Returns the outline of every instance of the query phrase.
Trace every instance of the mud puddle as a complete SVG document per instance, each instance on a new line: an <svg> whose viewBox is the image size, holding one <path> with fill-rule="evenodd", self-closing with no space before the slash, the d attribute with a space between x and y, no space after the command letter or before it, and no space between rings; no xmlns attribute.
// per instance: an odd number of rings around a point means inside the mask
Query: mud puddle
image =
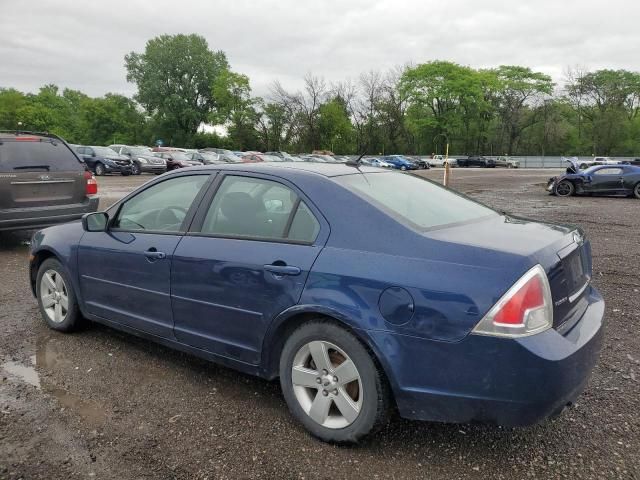
<svg viewBox="0 0 640 480"><path fill-rule="evenodd" d="M74 394L49 382L47 378L40 374L39 370L53 370L63 361L56 350L52 348L48 340L37 343L36 353L30 357L28 364L15 361L8 361L1 364L0 368L13 379L31 386L56 400L62 408L67 409L77 414L87 423L94 427L98 427L104 424L106 420L106 411L95 402Z"/></svg>

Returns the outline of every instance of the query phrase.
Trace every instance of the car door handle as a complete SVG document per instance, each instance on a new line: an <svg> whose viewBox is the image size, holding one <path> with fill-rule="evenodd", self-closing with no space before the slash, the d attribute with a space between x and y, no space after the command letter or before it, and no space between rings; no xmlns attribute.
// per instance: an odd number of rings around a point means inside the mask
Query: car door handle
<svg viewBox="0 0 640 480"><path fill-rule="evenodd" d="M145 257L150 260L157 260L164 259L166 258L166 254L164 252L160 252L155 249L156 248L152 248L144 252Z"/></svg>
<svg viewBox="0 0 640 480"><path fill-rule="evenodd" d="M264 265L264 269L269 272L273 273L275 275L286 275L295 276L301 274L301 268L293 266L281 265L267 264L269 265Z"/></svg>

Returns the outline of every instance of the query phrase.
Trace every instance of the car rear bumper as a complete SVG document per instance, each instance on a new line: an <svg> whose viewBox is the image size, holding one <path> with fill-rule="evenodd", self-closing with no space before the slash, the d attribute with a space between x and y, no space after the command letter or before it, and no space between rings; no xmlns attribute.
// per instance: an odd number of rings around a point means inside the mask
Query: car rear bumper
<svg viewBox="0 0 640 480"><path fill-rule="evenodd" d="M97 211L99 201L99 197L87 197L83 203L51 206L0 210L0 231L39 229L58 224L80 219L84 214Z"/></svg>
<svg viewBox="0 0 640 480"><path fill-rule="evenodd" d="M508 426L522 426L536 423L559 412L582 392L599 355L604 333L604 301L596 290L592 289L589 296L589 306L581 319L564 335L552 329L536 335L519 339L508 339L470 334L462 341L455 343L431 341L419 338L382 332L367 332L378 350L386 360L386 367L391 377L398 409L404 418L458 423L479 421Z"/></svg>

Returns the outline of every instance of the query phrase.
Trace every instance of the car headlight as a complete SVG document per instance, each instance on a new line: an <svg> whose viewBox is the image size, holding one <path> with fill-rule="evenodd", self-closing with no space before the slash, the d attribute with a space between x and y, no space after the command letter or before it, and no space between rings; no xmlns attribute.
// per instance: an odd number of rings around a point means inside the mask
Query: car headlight
<svg viewBox="0 0 640 480"><path fill-rule="evenodd" d="M148 160L147 159L142 157L138 157L137 160L142 163L148 163Z"/></svg>

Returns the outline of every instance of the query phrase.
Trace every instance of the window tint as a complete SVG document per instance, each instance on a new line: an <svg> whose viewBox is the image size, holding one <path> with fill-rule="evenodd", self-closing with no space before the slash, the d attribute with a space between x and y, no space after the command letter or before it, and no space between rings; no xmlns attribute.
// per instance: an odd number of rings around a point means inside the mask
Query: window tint
<svg viewBox="0 0 640 480"><path fill-rule="evenodd" d="M593 174L598 175L621 175L623 172L622 168L604 168L599 170L598 170Z"/></svg>
<svg viewBox="0 0 640 480"><path fill-rule="evenodd" d="M413 227L422 230L454 223L469 221L488 216L498 215L495 211L422 178L406 174L389 172L385 173L355 174L336 177L335 181L357 194L396 219Z"/></svg>
<svg viewBox="0 0 640 480"><path fill-rule="evenodd" d="M301 241L312 241L320 230L317 221L307 208L294 210L299 205L304 205L293 190L277 182L249 177L227 176L220 187L208 211L202 227L203 233L235 237L245 237L265 239L286 239L288 229L291 233L288 238ZM295 215L290 225L290 219L292 214Z"/></svg>
<svg viewBox="0 0 640 480"><path fill-rule="evenodd" d="M315 217L308 208L304 202L300 202L297 210L290 227L288 238L292 240L311 243L315 240L320 230L320 225Z"/></svg>
<svg viewBox="0 0 640 480"><path fill-rule="evenodd" d="M209 177L208 175L193 175L169 179L146 189L123 204L114 223L114 228L139 231L147 231L178 232L194 199Z"/></svg>
<svg viewBox="0 0 640 480"><path fill-rule="evenodd" d="M39 171L79 171L84 170L84 163L80 162L71 150L61 142L53 142L48 140L40 141L21 141L5 140L0 143L0 172L30 171L31 169Z"/></svg>

